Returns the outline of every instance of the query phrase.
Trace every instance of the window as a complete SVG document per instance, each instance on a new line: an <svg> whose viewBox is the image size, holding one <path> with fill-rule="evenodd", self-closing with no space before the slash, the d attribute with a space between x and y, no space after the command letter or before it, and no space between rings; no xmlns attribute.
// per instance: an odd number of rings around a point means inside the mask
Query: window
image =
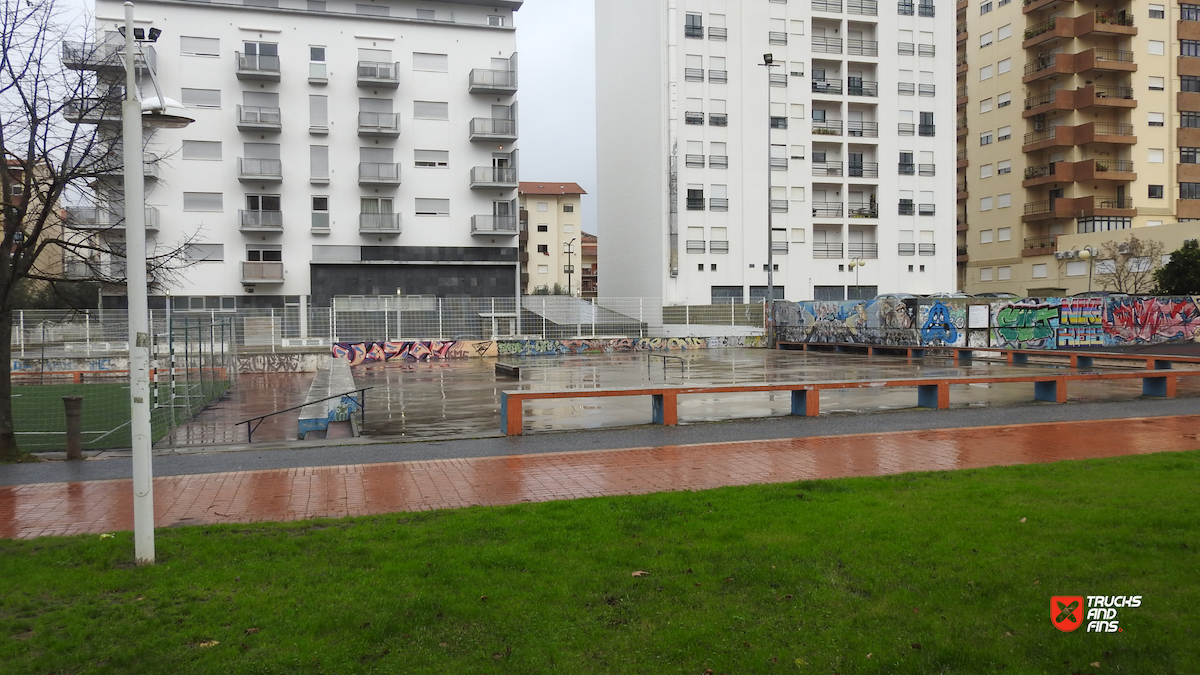
<svg viewBox="0 0 1200 675"><path fill-rule="evenodd" d="M1002 160L997 163L997 175L1007 174L1011 172L1011 160Z"/></svg>
<svg viewBox="0 0 1200 675"><path fill-rule="evenodd" d="M1195 76L1181 75L1180 80L1180 90L1186 92L1195 93L1200 92L1200 76Z"/></svg>
<svg viewBox="0 0 1200 675"><path fill-rule="evenodd" d="M1184 147L1180 149L1180 163L1187 164L1195 164L1200 163L1200 148L1192 147Z"/></svg>
<svg viewBox="0 0 1200 675"><path fill-rule="evenodd" d="M1200 5L1190 4L1180 4L1181 14L1181 20L1188 21L1200 21Z"/></svg>
<svg viewBox="0 0 1200 675"><path fill-rule="evenodd" d="M1148 112L1148 126L1155 127L1165 127L1165 114L1160 112Z"/></svg>
<svg viewBox="0 0 1200 675"><path fill-rule="evenodd" d="M1011 241L1011 227L1002 227L997 229L997 242Z"/></svg>
<svg viewBox="0 0 1200 675"><path fill-rule="evenodd" d="M992 12L993 7L993 3L989 0L990 1L985 2L980 5L980 13L981 15Z"/></svg>
<svg viewBox="0 0 1200 675"><path fill-rule="evenodd" d="M185 107L208 108L221 108L221 91L217 89L197 89L181 88L181 95L182 103Z"/></svg>
<svg viewBox="0 0 1200 675"><path fill-rule="evenodd" d="M1065 275L1068 277L1074 277L1087 275L1091 266L1090 261L1068 261L1065 267Z"/></svg>
<svg viewBox="0 0 1200 675"><path fill-rule="evenodd" d="M537 225L537 232L548 232L548 224L542 223L541 223Z"/></svg>
<svg viewBox="0 0 1200 675"><path fill-rule="evenodd" d="M222 160L222 149L221 142L217 141L193 141L185 140L182 144L182 159L187 160Z"/></svg>
<svg viewBox="0 0 1200 675"><path fill-rule="evenodd" d="M685 37L690 38L704 38L702 15L698 13L685 13Z"/></svg>
<svg viewBox="0 0 1200 675"><path fill-rule="evenodd" d="M989 282L993 280L993 268L980 268L980 282Z"/></svg>
<svg viewBox="0 0 1200 675"><path fill-rule="evenodd" d="M1046 278L1048 275L1048 265L1044 263L1032 265L1031 273L1033 278L1037 279Z"/></svg>
<svg viewBox="0 0 1200 675"><path fill-rule="evenodd" d="M796 201L804 202L806 199L806 187L791 187L791 200Z"/></svg>
<svg viewBox="0 0 1200 675"><path fill-rule="evenodd" d="M273 212L281 210L281 199L280 195L258 195L252 194L246 196L246 211L259 212L269 211Z"/></svg>
<svg viewBox="0 0 1200 675"><path fill-rule="evenodd" d="M320 95L309 95L310 107L310 123L309 121L310 132L323 133L327 133L328 129L328 96Z"/></svg>
<svg viewBox="0 0 1200 675"><path fill-rule="evenodd" d="M369 5L355 4L355 13L359 15L370 16L389 16L389 9L387 6L375 5Z"/></svg>
<svg viewBox="0 0 1200 675"><path fill-rule="evenodd" d="M980 134L980 146L988 145L992 143L993 135L993 131L988 131Z"/></svg>
<svg viewBox="0 0 1200 675"><path fill-rule="evenodd" d="M415 9L416 19L429 20L436 20L436 14L435 10L429 9Z"/></svg>
<svg viewBox="0 0 1200 675"><path fill-rule="evenodd" d="M997 137L998 141L1003 141L1007 140L1011 138L1011 126L1000 127L997 131Z"/></svg>
<svg viewBox="0 0 1200 675"><path fill-rule="evenodd" d="M1180 40L1180 56L1200 56L1200 41L1196 40Z"/></svg>
<svg viewBox="0 0 1200 675"><path fill-rule="evenodd" d="M984 66L980 69L979 76L980 81L985 81L991 79L993 71L993 65Z"/></svg>
<svg viewBox="0 0 1200 675"><path fill-rule="evenodd" d="M219 212L223 210L223 194L218 192L217 193L195 192L183 192L183 211L206 211Z"/></svg>
<svg viewBox="0 0 1200 675"><path fill-rule="evenodd" d="M980 114L990 112L993 108L993 99L989 97L980 101Z"/></svg>
<svg viewBox="0 0 1200 675"><path fill-rule="evenodd" d="M425 53L413 52L413 71L448 72L448 54Z"/></svg>
<svg viewBox="0 0 1200 675"><path fill-rule="evenodd" d="M1180 126L1183 128L1200 128L1200 112L1189 112L1183 111L1179 114L1181 115Z"/></svg>
<svg viewBox="0 0 1200 675"><path fill-rule="evenodd" d="M194 37L180 36L181 55L190 56L220 56L220 40L216 38Z"/></svg>
<svg viewBox="0 0 1200 675"><path fill-rule="evenodd" d="M1000 27L997 31L997 39L998 41L1006 39L1010 37L1012 32L1012 28L1011 24L1007 24ZM1006 4L1002 2L1001 4Z"/></svg>
<svg viewBox="0 0 1200 675"><path fill-rule="evenodd" d="M1148 148L1148 163L1163 163L1165 160L1165 153L1163 149L1153 148Z"/></svg>
<svg viewBox="0 0 1200 675"><path fill-rule="evenodd" d="M1099 217L1082 217L1077 219L1077 233L1083 233L1129 229L1132 225L1132 218L1125 217L1101 216Z"/></svg>
<svg viewBox="0 0 1200 675"><path fill-rule="evenodd" d="M997 63L997 73L1002 74L1007 73L1011 71L1011 58L1005 58Z"/></svg>
<svg viewBox="0 0 1200 675"><path fill-rule="evenodd" d="M983 212L992 210L993 206L993 197L982 197L980 201L979 211Z"/></svg>
<svg viewBox="0 0 1200 675"><path fill-rule="evenodd" d="M980 165L980 178L983 179L991 177L993 174L993 166L990 164Z"/></svg>
<svg viewBox="0 0 1200 675"><path fill-rule="evenodd" d="M444 150L414 150L414 164L416 167L433 168L444 168L448 167L448 158L449 152Z"/></svg>
<svg viewBox="0 0 1200 675"><path fill-rule="evenodd" d="M1165 6L1160 4L1149 4L1149 18L1154 19L1161 19L1165 18Z"/></svg>
<svg viewBox="0 0 1200 675"><path fill-rule="evenodd" d="M1200 199L1200 183L1180 183L1179 186L1181 199Z"/></svg>
<svg viewBox="0 0 1200 675"><path fill-rule="evenodd" d="M991 45L993 41L993 33L989 31L990 32L984 33L980 36L980 48L985 47Z"/></svg>
<svg viewBox="0 0 1200 675"><path fill-rule="evenodd" d="M415 198L415 207L416 215L421 216L448 216L450 208L449 199L441 199Z"/></svg>
<svg viewBox="0 0 1200 675"><path fill-rule="evenodd" d="M1152 91L1161 91L1165 90L1165 78L1160 76L1150 76L1148 79L1148 88Z"/></svg>
<svg viewBox="0 0 1200 675"><path fill-rule="evenodd" d="M1161 41L1151 40L1148 43L1148 54L1153 55L1165 55L1165 42Z"/></svg>
<svg viewBox="0 0 1200 675"><path fill-rule="evenodd" d="M537 207L537 211L542 212L548 212L548 202L538 202Z"/></svg>
<svg viewBox="0 0 1200 675"><path fill-rule="evenodd" d="M997 200L997 208L1006 208L1011 207L1011 201L1012 197L1011 193L1004 194L998 195ZM1001 242L1007 239L1001 238ZM1008 228L1002 228L1003 230Z"/></svg>
<svg viewBox="0 0 1200 675"><path fill-rule="evenodd" d="M312 145L310 148L310 182L314 182L327 183L329 178L329 147L322 145Z"/></svg>
<svg viewBox="0 0 1200 675"><path fill-rule="evenodd" d="M1000 108L1005 107L1011 104L1011 92L1001 93L997 98L997 107Z"/></svg>
<svg viewBox="0 0 1200 675"><path fill-rule="evenodd" d="M322 12L327 11L327 2L324 0L307 0L306 7L308 11L317 11Z"/></svg>
<svg viewBox="0 0 1200 675"><path fill-rule="evenodd" d="M980 230L980 244L993 243L993 230L989 229L985 230Z"/></svg>
<svg viewBox="0 0 1200 675"><path fill-rule="evenodd" d="M1162 199L1164 196L1164 185L1148 185L1148 198L1155 199Z"/></svg>
<svg viewBox="0 0 1200 675"><path fill-rule="evenodd" d="M537 252L545 255L549 255L549 249L548 251L549 245L547 244L537 244Z"/></svg>
<svg viewBox="0 0 1200 675"><path fill-rule="evenodd" d="M315 230L329 230L329 196L311 196L311 228Z"/></svg>
<svg viewBox="0 0 1200 675"><path fill-rule="evenodd" d="M448 102L414 101L414 111L413 115L415 119L448 120Z"/></svg>
<svg viewBox="0 0 1200 675"><path fill-rule="evenodd" d="M188 245L185 249L185 258L190 261L196 262L213 261L224 261L223 244L210 244L198 243Z"/></svg>
<svg viewBox="0 0 1200 675"><path fill-rule="evenodd" d="M505 24L505 17L498 15L488 15L487 19L488 21L488 26L495 27L503 27Z"/></svg>
<svg viewBox="0 0 1200 675"><path fill-rule="evenodd" d="M997 279L1001 281L1010 280L1011 278L1011 266L1001 266L997 268Z"/></svg>
<svg viewBox="0 0 1200 675"><path fill-rule="evenodd" d="M310 82L319 83L327 81L326 47L322 46L309 46L310 53L309 78Z"/></svg>

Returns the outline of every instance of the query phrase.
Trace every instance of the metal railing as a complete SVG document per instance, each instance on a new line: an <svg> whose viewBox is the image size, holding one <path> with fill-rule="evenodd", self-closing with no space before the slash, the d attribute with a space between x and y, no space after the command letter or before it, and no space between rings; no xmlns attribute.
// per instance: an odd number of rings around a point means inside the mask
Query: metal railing
<svg viewBox="0 0 1200 675"><path fill-rule="evenodd" d="M686 197L686 210L705 210L706 206L706 200L702 197Z"/></svg>
<svg viewBox="0 0 1200 675"><path fill-rule="evenodd" d="M934 4L924 3L920 3L918 6L918 16L928 18L935 17L936 12Z"/></svg>
<svg viewBox="0 0 1200 675"><path fill-rule="evenodd" d="M812 36L811 41L811 51L818 53L831 53L842 54L843 43L841 38L837 38L820 36Z"/></svg>
<svg viewBox="0 0 1200 675"><path fill-rule="evenodd" d="M278 128L281 124L281 115L280 108L276 107L254 106L238 105L237 109L238 121L239 125L256 125L264 127L269 126Z"/></svg>
<svg viewBox="0 0 1200 675"><path fill-rule="evenodd" d="M283 231L283 214L280 210L239 210L239 217L240 229L244 230L271 231Z"/></svg>
<svg viewBox="0 0 1200 675"><path fill-rule="evenodd" d="M114 68L124 69L124 40L95 43L91 42L63 41L61 51L61 60L64 66L71 69ZM156 72L156 52L154 46L147 44L139 44L140 53L135 54L135 68L149 67L149 69Z"/></svg>
<svg viewBox="0 0 1200 675"><path fill-rule="evenodd" d="M712 126L724 127L728 125L728 118L727 114L721 113L709 113L709 125ZM703 124L704 119L703 117L703 113L699 113L699 122L693 122L696 124ZM688 123L694 123L689 121Z"/></svg>
<svg viewBox="0 0 1200 675"><path fill-rule="evenodd" d="M1026 145L1053 139L1056 137L1056 129L1059 127L1051 126L1051 127L1038 131L1026 133L1023 138L1023 144Z"/></svg>
<svg viewBox="0 0 1200 675"><path fill-rule="evenodd" d="M1094 135L1098 136L1102 135L1117 136L1133 136L1134 128L1132 124L1124 123L1093 122Z"/></svg>
<svg viewBox="0 0 1200 675"><path fill-rule="evenodd" d="M702 82L704 79L704 68L684 68L684 77L685 81Z"/></svg>
<svg viewBox="0 0 1200 675"><path fill-rule="evenodd" d="M1052 90L1042 93L1026 97L1024 101L1025 111L1030 109L1055 102L1057 97L1057 90Z"/></svg>
<svg viewBox="0 0 1200 675"><path fill-rule="evenodd" d="M1054 176L1056 171L1056 163L1050 163L1048 164L1025 167L1023 178L1027 180Z"/></svg>
<svg viewBox="0 0 1200 675"><path fill-rule="evenodd" d="M911 2L902 1L897 3L897 14L903 16L913 16L915 12L915 5Z"/></svg>
<svg viewBox="0 0 1200 675"><path fill-rule="evenodd" d="M471 224L472 233L486 233L517 234L518 230L518 217L515 215L472 215Z"/></svg>
<svg viewBox="0 0 1200 675"><path fill-rule="evenodd" d="M1056 25L1056 16L1045 21L1026 28L1023 34L1023 39L1028 40L1053 30ZM965 23L962 31L965 31Z"/></svg>
<svg viewBox="0 0 1200 675"><path fill-rule="evenodd" d="M927 177L936 176L936 164L927 164L923 163L918 165L918 175Z"/></svg>
<svg viewBox="0 0 1200 675"><path fill-rule="evenodd" d="M878 210L877 203L849 203L848 217L853 218L878 218Z"/></svg>
<svg viewBox="0 0 1200 675"><path fill-rule="evenodd" d="M812 216L825 218L832 217L842 217L844 205L842 202L812 202Z"/></svg>
<svg viewBox="0 0 1200 675"><path fill-rule="evenodd" d="M1041 56L1034 60L1026 63L1024 67L1024 75L1028 75L1054 67L1056 64L1056 54L1052 54Z"/></svg>
<svg viewBox="0 0 1200 675"><path fill-rule="evenodd" d="M1134 27L1134 17L1132 14L1110 10L1098 10L1092 12L1095 24L1102 25L1111 25L1125 27Z"/></svg>
<svg viewBox="0 0 1200 675"><path fill-rule="evenodd" d="M915 175L916 169L916 164L909 162L899 162L897 171L899 175Z"/></svg>
<svg viewBox="0 0 1200 675"><path fill-rule="evenodd" d="M238 157L238 173L240 178L282 180L282 161L277 159L244 158Z"/></svg>
<svg viewBox="0 0 1200 675"><path fill-rule="evenodd" d="M918 255L923 256L931 256L935 255L936 249L936 244L932 243L918 243Z"/></svg>
<svg viewBox="0 0 1200 675"><path fill-rule="evenodd" d="M872 81L850 81L847 85L847 94L853 96L878 97L878 82Z"/></svg>
<svg viewBox="0 0 1200 675"><path fill-rule="evenodd" d="M812 243L813 259L839 259L843 258L843 247L842 243L818 242Z"/></svg>
<svg viewBox="0 0 1200 675"><path fill-rule="evenodd" d="M703 240L685 240L685 251L689 254L702 254L706 252L706 242Z"/></svg>
<svg viewBox="0 0 1200 675"><path fill-rule="evenodd" d="M727 70L711 69L708 72L708 81L712 83L726 83L728 78L728 74Z"/></svg>
<svg viewBox="0 0 1200 675"><path fill-rule="evenodd" d="M835 79L814 79L811 82L811 89L813 93L826 94L842 94L843 90L843 84L841 80Z"/></svg>
<svg viewBox="0 0 1200 675"><path fill-rule="evenodd" d="M901 136L911 136L915 135L916 127L914 123L902 123L898 123L897 134Z"/></svg>
<svg viewBox="0 0 1200 675"><path fill-rule="evenodd" d="M1134 87L1126 86L1100 85L1090 85L1094 90L1096 98L1109 98L1130 100L1134 98Z"/></svg>
<svg viewBox="0 0 1200 675"><path fill-rule="evenodd" d="M378 132L385 133L394 132L399 133L399 113L390 113L370 112L360 111L358 114L358 131Z"/></svg>
<svg viewBox="0 0 1200 675"><path fill-rule="evenodd" d="M852 243L847 244L847 254L850 258L871 259L878 259L878 243Z"/></svg>
<svg viewBox="0 0 1200 675"><path fill-rule="evenodd" d="M469 84L470 88L483 89L515 90L517 86L517 72L513 70L485 69L471 69L469 76Z"/></svg>
<svg viewBox="0 0 1200 675"><path fill-rule="evenodd" d="M897 254L900 256L914 256L916 253L916 244L911 242L898 243Z"/></svg>
<svg viewBox="0 0 1200 675"><path fill-rule="evenodd" d="M932 137L936 135L936 129L935 125L931 124L918 124L918 135L925 137Z"/></svg>
<svg viewBox="0 0 1200 675"><path fill-rule="evenodd" d="M878 56L878 41L851 38L847 40L846 46L847 54L851 55L874 56Z"/></svg>
<svg viewBox="0 0 1200 675"><path fill-rule="evenodd" d="M1110 209L1134 209L1132 198L1127 197L1109 196L1102 196L1096 195L1094 199L1095 208Z"/></svg>
<svg viewBox="0 0 1200 675"><path fill-rule="evenodd" d="M839 161L813 162L812 167L812 175L820 177L840 177L843 173L843 164Z"/></svg>
<svg viewBox="0 0 1200 675"><path fill-rule="evenodd" d="M714 211L728 211L729 207L729 198L709 198L709 210Z"/></svg>
<svg viewBox="0 0 1200 675"><path fill-rule="evenodd" d="M504 118L473 118L470 123L470 135L484 137L514 137L517 135L516 124L516 120Z"/></svg>
<svg viewBox="0 0 1200 675"><path fill-rule="evenodd" d="M841 0L812 0L811 7L813 11L833 12L838 13L842 12L842 4Z"/></svg>
<svg viewBox="0 0 1200 675"><path fill-rule="evenodd" d="M874 178L878 178L879 174L879 164L876 162L858 162L860 163L850 162L847 168L847 176L851 177Z"/></svg>
<svg viewBox="0 0 1200 675"><path fill-rule="evenodd" d="M708 160L708 164L709 168L716 168L723 169L728 168L728 155L709 155Z"/></svg>
<svg viewBox="0 0 1200 675"><path fill-rule="evenodd" d="M1134 63L1134 52L1123 50L1100 48L1093 48L1095 62L1109 62Z"/></svg>
<svg viewBox="0 0 1200 675"><path fill-rule="evenodd" d="M357 76L359 81L370 80L376 80L390 82L398 81L398 63L390 62L362 61L358 61L357 68Z"/></svg>
<svg viewBox="0 0 1200 675"><path fill-rule="evenodd" d="M726 27L710 27L708 30L708 37L710 40L721 41L727 40L728 32Z"/></svg>
<svg viewBox="0 0 1200 675"><path fill-rule="evenodd" d="M359 229L360 233L384 233L399 234L401 231L401 225L400 214L392 213L359 213Z"/></svg>
<svg viewBox="0 0 1200 675"><path fill-rule="evenodd" d="M769 210L774 213L784 213L788 212L788 201L785 199L769 199Z"/></svg>
<svg viewBox="0 0 1200 675"><path fill-rule="evenodd" d="M276 55L246 54L239 52L235 52L237 64L237 70L241 72L271 74L278 75L280 72L280 57Z"/></svg>
<svg viewBox="0 0 1200 675"><path fill-rule="evenodd" d="M846 122L846 135L853 137L866 137L873 138L878 137L878 123L851 120Z"/></svg>
<svg viewBox="0 0 1200 675"><path fill-rule="evenodd" d="M854 14L872 16L878 15L878 4L877 0L847 0L846 8L846 12L850 14Z"/></svg>
<svg viewBox="0 0 1200 675"><path fill-rule="evenodd" d="M704 121L704 113L695 111L685 111L684 118L685 124L694 125L703 125Z"/></svg>
<svg viewBox="0 0 1200 675"><path fill-rule="evenodd" d="M518 183L517 176L517 169L514 167L495 167L482 166L478 167L472 167L471 174L471 184L494 184L515 185Z"/></svg>
<svg viewBox="0 0 1200 675"><path fill-rule="evenodd" d="M812 123L812 133L816 135L831 135L842 136L842 120L814 120Z"/></svg>
<svg viewBox="0 0 1200 675"><path fill-rule="evenodd" d="M701 154L685 154L685 167L698 168L703 168L705 165L705 156Z"/></svg>
<svg viewBox="0 0 1200 675"><path fill-rule="evenodd" d="M1024 204L1023 211L1023 215L1037 215L1049 213L1054 213L1056 204L1055 201L1047 200L1037 200L1039 201L1028 202Z"/></svg>
<svg viewBox="0 0 1200 675"><path fill-rule="evenodd" d="M1132 160L1101 160L1097 159L1094 166L1096 172L1106 172L1110 171L1115 172L1130 173L1134 172L1134 164Z"/></svg>
<svg viewBox="0 0 1200 675"><path fill-rule="evenodd" d="M902 201L898 203L898 215L915 215L916 211L915 203Z"/></svg>
<svg viewBox="0 0 1200 675"><path fill-rule="evenodd" d="M932 97L936 95L936 84L919 84L917 92L919 96L928 97Z"/></svg>
<svg viewBox="0 0 1200 675"><path fill-rule="evenodd" d="M399 184L400 180L400 168L398 163L370 162L359 162L358 169L358 176L359 182L390 184Z"/></svg>
<svg viewBox="0 0 1200 675"><path fill-rule="evenodd" d="M1025 238L1023 244L1023 249L1036 249L1041 248L1054 247L1056 243L1056 235L1044 235L1046 236L1029 237Z"/></svg>

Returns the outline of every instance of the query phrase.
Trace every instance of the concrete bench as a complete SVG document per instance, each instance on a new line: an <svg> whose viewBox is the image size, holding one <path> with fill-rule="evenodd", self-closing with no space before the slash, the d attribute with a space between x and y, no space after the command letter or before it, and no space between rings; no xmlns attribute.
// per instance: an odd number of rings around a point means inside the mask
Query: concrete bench
<svg viewBox="0 0 1200 675"><path fill-rule="evenodd" d="M514 378L519 380L521 367L516 364L505 363L497 362L495 365L495 372L496 376Z"/></svg>
<svg viewBox="0 0 1200 675"><path fill-rule="evenodd" d="M307 400L316 402L302 407L298 421L298 437L303 440L309 432L328 431L331 424L349 428L351 436L358 436L358 431L354 425L353 414L359 411L359 402L355 396L351 395L329 398L345 392L353 392L357 386L354 381L348 361L330 356L327 362L318 370L308 393ZM328 400L316 400L324 398Z"/></svg>
<svg viewBox="0 0 1200 675"><path fill-rule="evenodd" d="M572 389L533 391L525 390L501 392L501 432L513 436L523 434L523 405L525 401L552 399L636 396L651 396L653 423L664 425L677 425L678 397L684 395L784 391L791 391L791 415L818 416L820 409L820 394L821 390L908 387L917 389L917 407L948 410L950 403L950 385L1018 383L1033 383L1035 401L1066 403L1068 381L1142 379L1144 396L1175 397L1178 377L1200 377L1200 370L1163 372L1169 368L1143 370L1002 376L957 376L923 379L867 380L679 386L637 387L602 389Z"/></svg>

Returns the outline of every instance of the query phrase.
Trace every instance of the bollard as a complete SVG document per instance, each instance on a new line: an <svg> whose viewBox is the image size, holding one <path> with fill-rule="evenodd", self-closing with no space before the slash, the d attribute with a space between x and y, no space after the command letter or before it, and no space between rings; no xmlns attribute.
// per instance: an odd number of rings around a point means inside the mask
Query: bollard
<svg viewBox="0 0 1200 675"><path fill-rule="evenodd" d="M82 460L82 429L81 418L82 396L63 396L66 416L66 460Z"/></svg>

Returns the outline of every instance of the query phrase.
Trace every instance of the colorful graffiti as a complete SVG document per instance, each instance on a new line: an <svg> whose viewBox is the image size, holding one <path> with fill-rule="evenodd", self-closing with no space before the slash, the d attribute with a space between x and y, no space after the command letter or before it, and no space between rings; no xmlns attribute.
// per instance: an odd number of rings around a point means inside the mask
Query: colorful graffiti
<svg viewBox="0 0 1200 675"><path fill-rule="evenodd" d="M332 350L333 356L346 359L353 365L396 360L423 361L494 356L529 356L567 354L608 353L692 350L737 347L764 348L769 345L766 336L730 336L705 338L693 337L671 338L613 338L560 340L556 339L481 341L403 341L348 343L334 343Z"/></svg>
<svg viewBox="0 0 1200 675"><path fill-rule="evenodd" d="M503 341L498 344L498 355L529 356L563 354L609 353L709 349L709 338L656 338L627 338L560 340L551 339L537 340ZM765 338L748 338L743 338L743 346L766 346ZM724 340L730 340L734 338L718 338ZM745 344L746 340L753 344Z"/></svg>
<svg viewBox="0 0 1200 675"><path fill-rule="evenodd" d="M789 304L779 308L776 317L779 341L860 343L892 345L940 345L1050 349L1101 346L1118 346L1176 341L1200 341L1200 297L1121 297L1117 298L1056 298L997 300L964 298L942 299L883 299L868 301L813 301ZM969 305L986 305L987 327L965 325Z"/></svg>
<svg viewBox="0 0 1200 675"><path fill-rule="evenodd" d="M359 365L363 363L384 362L396 359L411 361L426 361L496 355L493 341L387 341L389 342L335 343L332 348L333 357L347 359L351 365Z"/></svg>

